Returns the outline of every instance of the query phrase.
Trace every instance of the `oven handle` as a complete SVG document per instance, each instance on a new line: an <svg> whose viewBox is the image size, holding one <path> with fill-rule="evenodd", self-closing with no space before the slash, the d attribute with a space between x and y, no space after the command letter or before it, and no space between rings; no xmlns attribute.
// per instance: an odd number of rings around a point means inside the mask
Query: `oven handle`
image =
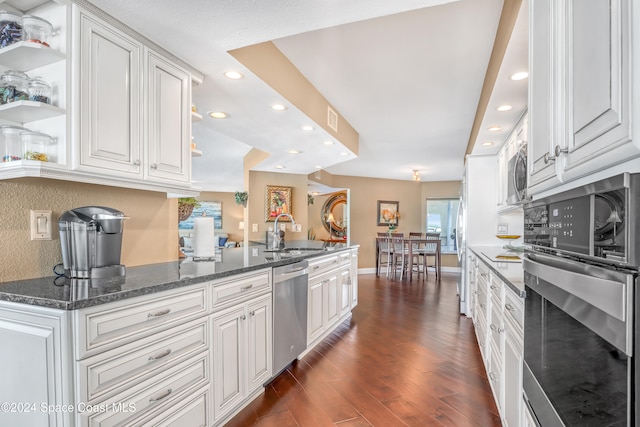
<svg viewBox="0 0 640 427"><path fill-rule="evenodd" d="M527 253L523 258L523 267L525 271L568 293L573 295L613 317L626 323L629 311L627 307L631 298L628 294L631 290L630 281L632 276L620 272L612 271L596 266L553 256Z"/></svg>

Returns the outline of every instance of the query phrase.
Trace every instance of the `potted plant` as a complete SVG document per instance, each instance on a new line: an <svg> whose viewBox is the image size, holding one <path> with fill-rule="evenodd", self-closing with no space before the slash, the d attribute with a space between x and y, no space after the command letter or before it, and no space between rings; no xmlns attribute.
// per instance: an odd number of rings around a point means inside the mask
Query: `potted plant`
<svg viewBox="0 0 640 427"><path fill-rule="evenodd" d="M235 200L236 204L241 205L246 208L247 204L248 196L248 192L244 191L244 192L235 191Z"/></svg>
<svg viewBox="0 0 640 427"><path fill-rule="evenodd" d="M200 206L200 202L192 197L178 198L178 217L179 221L183 221L187 219L192 213L193 209Z"/></svg>
<svg viewBox="0 0 640 427"><path fill-rule="evenodd" d="M313 205L314 203L314 198L312 194L308 193L308 205Z"/></svg>

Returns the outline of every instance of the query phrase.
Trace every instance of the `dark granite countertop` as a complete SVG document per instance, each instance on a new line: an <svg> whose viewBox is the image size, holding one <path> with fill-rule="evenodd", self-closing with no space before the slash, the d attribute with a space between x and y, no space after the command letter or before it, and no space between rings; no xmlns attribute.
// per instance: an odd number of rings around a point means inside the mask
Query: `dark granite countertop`
<svg viewBox="0 0 640 427"><path fill-rule="evenodd" d="M355 246L331 248L328 250L294 251L283 254L271 252L263 245L235 248L226 248L217 253L215 261L194 261L189 257L180 261L169 262L126 268L126 277L99 282L95 280L58 278L54 276L41 278L0 283L0 300L64 310L72 310L112 302L134 297L182 287L231 276L247 272L289 264L300 260L324 255L353 248ZM323 242L309 241L290 241L284 246L289 249L321 249Z"/></svg>
<svg viewBox="0 0 640 427"><path fill-rule="evenodd" d="M524 273L522 266L522 258L523 252L515 251L511 251L500 246L471 246L470 248L482 261L486 263L497 276L514 292L521 298L525 298Z"/></svg>

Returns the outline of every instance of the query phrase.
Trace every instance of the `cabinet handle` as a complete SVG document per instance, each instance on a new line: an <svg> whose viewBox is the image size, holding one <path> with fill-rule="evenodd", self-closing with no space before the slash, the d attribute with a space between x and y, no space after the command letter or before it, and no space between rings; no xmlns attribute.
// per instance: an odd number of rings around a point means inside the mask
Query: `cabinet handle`
<svg viewBox="0 0 640 427"><path fill-rule="evenodd" d="M167 390L160 395L161 396L154 397L150 397L149 400L150 402L154 402L159 401L165 398L171 394L172 393L172 389L167 389Z"/></svg>
<svg viewBox="0 0 640 427"><path fill-rule="evenodd" d="M150 167L152 169L156 169L158 168L157 164L151 164Z"/></svg>
<svg viewBox="0 0 640 427"><path fill-rule="evenodd" d="M492 372L489 373L489 378L494 381L498 380L497 379L497 375Z"/></svg>
<svg viewBox="0 0 640 427"><path fill-rule="evenodd" d="M490 289L494 290L498 288L498 287L494 285L490 285Z"/></svg>
<svg viewBox="0 0 640 427"><path fill-rule="evenodd" d="M515 309L515 307L509 303L508 303L506 304L505 305L505 309L507 309L509 311L514 311Z"/></svg>
<svg viewBox="0 0 640 427"><path fill-rule="evenodd" d="M498 329L494 324L490 324L490 329L494 331L496 331Z"/></svg>
<svg viewBox="0 0 640 427"><path fill-rule="evenodd" d="M141 161L140 160L136 160L132 163L136 166L140 166L141 165Z"/></svg>
<svg viewBox="0 0 640 427"><path fill-rule="evenodd" d="M562 154L567 154L569 150L567 149L569 148L562 148L558 145L557 144L554 151L555 157L559 157Z"/></svg>
<svg viewBox="0 0 640 427"><path fill-rule="evenodd" d="M312 268L314 271L318 269L319 269L319 265L314 265Z"/></svg>
<svg viewBox="0 0 640 427"><path fill-rule="evenodd" d="M247 316L244 314L239 318L242 320L246 320Z"/></svg>
<svg viewBox="0 0 640 427"><path fill-rule="evenodd" d="M337 264L339 261L340 260L336 259L333 261L333 264Z"/></svg>
<svg viewBox="0 0 640 427"><path fill-rule="evenodd" d="M249 284L249 285L241 287L241 291L245 291L251 289L253 286L253 284Z"/></svg>
<svg viewBox="0 0 640 427"><path fill-rule="evenodd" d="M255 312L256 314L255 310L253 311L252 312L251 310L250 315L255 317Z"/></svg>
<svg viewBox="0 0 640 427"><path fill-rule="evenodd" d="M483 303L480 303L481 308L485 309L486 307L487 306Z"/></svg>
<svg viewBox="0 0 640 427"><path fill-rule="evenodd" d="M153 355L149 356L148 360L151 361L153 361L161 359L169 355L172 351L171 349L167 349L162 353L157 355Z"/></svg>
<svg viewBox="0 0 640 427"><path fill-rule="evenodd" d="M166 309L159 311L155 313L148 313L148 318L152 318L159 317L169 314L171 311L171 309L170 308L166 308Z"/></svg>

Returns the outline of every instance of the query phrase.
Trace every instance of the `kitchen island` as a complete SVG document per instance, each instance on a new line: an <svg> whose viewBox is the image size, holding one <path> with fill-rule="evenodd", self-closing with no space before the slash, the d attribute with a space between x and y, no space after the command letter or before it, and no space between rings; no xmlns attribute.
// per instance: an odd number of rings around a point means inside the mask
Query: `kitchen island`
<svg viewBox="0 0 640 427"><path fill-rule="evenodd" d="M273 290L272 268L306 259L309 263L308 337L306 353L348 317L357 302L357 247L322 249L319 242L288 242L284 249L274 252L262 245L221 250L214 261L185 260L128 268L126 278L101 282L50 277L0 284L0 338L5 344L0 363L13 369L5 371L0 399L13 406L0 413L0 425L25 426L148 425L177 423L181 425L221 425L264 391L263 385L272 378Z"/></svg>

